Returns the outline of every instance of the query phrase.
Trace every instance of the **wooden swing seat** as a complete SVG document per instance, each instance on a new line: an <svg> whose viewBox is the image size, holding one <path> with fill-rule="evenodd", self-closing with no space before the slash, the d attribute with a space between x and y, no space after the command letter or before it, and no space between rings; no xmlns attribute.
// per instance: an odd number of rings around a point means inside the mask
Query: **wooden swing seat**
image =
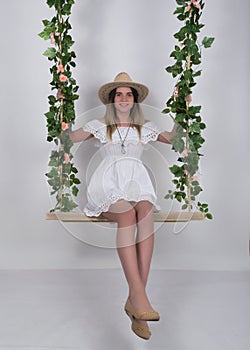
<svg viewBox="0 0 250 350"><path fill-rule="evenodd" d="M182 222L195 221L204 220L205 217L203 213L199 212L186 212L156 212L153 214L154 222ZM90 217L86 216L83 212L47 212L46 215L46 220L57 220L65 222L113 222L105 217Z"/></svg>

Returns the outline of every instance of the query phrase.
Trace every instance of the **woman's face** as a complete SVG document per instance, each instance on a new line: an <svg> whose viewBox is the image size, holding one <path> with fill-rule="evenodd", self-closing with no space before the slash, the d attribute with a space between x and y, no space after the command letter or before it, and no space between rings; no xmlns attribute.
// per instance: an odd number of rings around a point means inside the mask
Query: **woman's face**
<svg viewBox="0 0 250 350"><path fill-rule="evenodd" d="M130 87L118 87L116 90L114 98L114 104L117 111L118 112L122 113L126 113L130 112L131 108L133 107L134 101L134 97L132 91Z"/></svg>

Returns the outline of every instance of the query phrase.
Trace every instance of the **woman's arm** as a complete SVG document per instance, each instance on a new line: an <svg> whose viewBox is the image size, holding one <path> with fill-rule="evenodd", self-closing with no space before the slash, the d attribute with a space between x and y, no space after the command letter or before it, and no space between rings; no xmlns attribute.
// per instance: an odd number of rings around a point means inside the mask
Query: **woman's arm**
<svg viewBox="0 0 250 350"><path fill-rule="evenodd" d="M75 143L78 142L84 141L94 136L92 134L85 131L81 128L78 129L74 131L71 131L71 125L68 130L67 129L69 137L71 140L71 141ZM63 93L62 92L62 87L59 87L58 90L57 95L57 99L64 99L65 97Z"/></svg>
<svg viewBox="0 0 250 350"><path fill-rule="evenodd" d="M71 131L69 134L69 139L70 137L71 141L75 143L78 142L84 141L94 136L90 133L85 131L81 128L78 129L74 131Z"/></svg>
<svg viewBox="0 0 250 350"><path fill-rule="evenodd" d="M157 141L162 142L167 144L171 144L171 140L176 133L176 131L178 124L175 123L173 128L170 132L168 131L164 131L158 135Z"/></svg>
<svg viewBox="0 0 250 350"><path fill-rule="evenodd" d="M157 140L164 143L171 144L171 140L176 133L178 125L178 124L175 123L173 128L171 132L165 131L159 134ZM192 99L191 93L185 97L185 101L187 106L191 103Z"/></svg>

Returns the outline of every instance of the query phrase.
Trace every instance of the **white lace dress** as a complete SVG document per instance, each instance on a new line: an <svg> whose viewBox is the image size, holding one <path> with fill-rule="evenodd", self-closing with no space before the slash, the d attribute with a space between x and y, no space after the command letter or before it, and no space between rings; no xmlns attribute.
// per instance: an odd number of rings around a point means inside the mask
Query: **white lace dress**
<svg viewBox="0 0 250 350"><path fill-rule="evenodd" d="M87 203L83 211L88 216L99 216L101 213L109 210L110 205L121 199L132 202L138 202L144 200L151 202L157 210L159 208L156 204L156 196L154 188L147 170L141 160L142 153L146 144L150 141L156 141L157 138L161 131L151 122L146 122L142 127L141 141L136 128L119 127L120 136L116 129L112 136L112 142L106 137L106 125L96 119L87 123L82 129L92 134L99 141L102 160L94 172L87 186ZM126 135L125 143L125 153L121 153L121 138L123 141Z"/></svg>

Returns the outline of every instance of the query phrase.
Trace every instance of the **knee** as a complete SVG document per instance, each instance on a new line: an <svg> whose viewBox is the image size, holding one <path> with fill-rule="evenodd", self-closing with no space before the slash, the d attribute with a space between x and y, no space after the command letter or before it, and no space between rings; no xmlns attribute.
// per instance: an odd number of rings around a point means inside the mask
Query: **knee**
<svg viewBox="0 0 250 350"><path fill-rule="evenodd" d="M153 204L148 201L143 201L139 203L138 202L137 208L136 206L138 220L140 220L147 217L151 218L151 217L153 213Z"/></svg>
<svg viewBox="0 0 250 350"><path fill-rule="evenodd" d="M119 226L126 227L136 225L136 212L134 208L132 208L128 210L123 212L124 213L120 213L119 218L119 223L118 221Z"/></svg>

